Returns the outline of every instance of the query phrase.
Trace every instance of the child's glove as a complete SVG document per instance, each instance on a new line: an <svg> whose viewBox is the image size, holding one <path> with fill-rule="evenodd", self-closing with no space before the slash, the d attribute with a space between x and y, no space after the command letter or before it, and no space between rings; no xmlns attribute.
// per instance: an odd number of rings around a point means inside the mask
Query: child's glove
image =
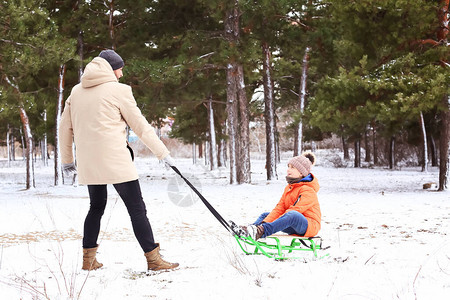
<svg viewBox="0 0 450 300"><path fill-rule="evenodd" d="M63 164L62 167L64 175L68 177L71 176L75 175L77 174L77 170L75 165L73 162L68 164Z"/></svg>

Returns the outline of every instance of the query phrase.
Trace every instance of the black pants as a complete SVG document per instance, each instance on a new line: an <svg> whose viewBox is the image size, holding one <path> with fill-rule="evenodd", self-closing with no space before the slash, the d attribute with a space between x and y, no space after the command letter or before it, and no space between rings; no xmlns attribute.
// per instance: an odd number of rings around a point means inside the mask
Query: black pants
<svg viewBox="0 0 450 300"><path fill-rule="evenodd" d="M140 245L144 252L150 252L158 246L154 241L152 229L146 214L146 207L142 197L139 181L137 180L113 185L116 190L124 202L130 216L134 233ZM90 198L90 209L85 220L84 227L83 248L92 248L97 246L97 241L100 230L101 219L105 209L107 201L107 185L88 185L88 189Z"/></svg>

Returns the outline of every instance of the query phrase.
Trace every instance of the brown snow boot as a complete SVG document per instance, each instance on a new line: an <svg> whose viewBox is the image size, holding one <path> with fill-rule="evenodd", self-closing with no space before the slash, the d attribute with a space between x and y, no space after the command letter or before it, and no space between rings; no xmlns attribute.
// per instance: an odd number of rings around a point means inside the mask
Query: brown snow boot
<svg viewBox="0 0 450 300"><path fill-rule="evenodd" d="M263 226L261 225L250 225L246 227L242 226L241 228L245 231L247 236L252 238L252 239L256 241L262 237L265 231Z"/></svg>
<svg viewBox="0 0 450 300"><path fill-rule="evenodd" d="M83 264L82 269L85 270L95 270L102 267L104 265L96 260L96 254L98 247L98 246L94 248L83 248Z"/></svg>
<svg viewBox="0 0 450 300"><path fill-rule="evenodd" d="M179 264L177 263L170 263L162 259L159 252L160 248L158 243L156 248L149 252L144 253L145 256L147 260L148 270L156 271L161 270L166 270L173 269L179 266Z"/></svg>

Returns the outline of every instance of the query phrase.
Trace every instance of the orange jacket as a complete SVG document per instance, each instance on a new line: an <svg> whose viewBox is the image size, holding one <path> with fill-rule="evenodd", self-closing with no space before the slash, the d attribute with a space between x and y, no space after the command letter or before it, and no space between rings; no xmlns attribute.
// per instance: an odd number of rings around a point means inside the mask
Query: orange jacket
<svg viewBox="0 0 450 300"><path fill-rule="evenodd" d="M264 222L273 222L287 212L294 210L304 215L308 222L307 230L304 236L307 237L313 237L319 232L321 225L321 212L318 200L317 193L320 187L317 178L313 176L313 180L310 182L301 182L287 185L279 202L264 220Z"/></svg>

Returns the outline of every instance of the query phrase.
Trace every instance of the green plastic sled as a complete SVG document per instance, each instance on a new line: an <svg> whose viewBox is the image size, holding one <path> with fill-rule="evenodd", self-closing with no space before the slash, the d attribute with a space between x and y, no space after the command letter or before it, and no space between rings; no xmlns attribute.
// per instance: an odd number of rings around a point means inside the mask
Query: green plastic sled
<svg viewBox="0 0 450 300"><path fill-rule="evenodd" d="M291 256L292 252L305 251L313 252L315 258L322 258L326 256L319 257L318 250L322 250L322 240L320 236L310 237L304 237L293 235L272 235L260 240L256 241L249 237L234 235L235 238L243 252L248 255L263 255L278 260L306 258L303 256ZM286 243L286 239L290 239L290 243ZM280 240L284 240L283 244Z"/></svg>

